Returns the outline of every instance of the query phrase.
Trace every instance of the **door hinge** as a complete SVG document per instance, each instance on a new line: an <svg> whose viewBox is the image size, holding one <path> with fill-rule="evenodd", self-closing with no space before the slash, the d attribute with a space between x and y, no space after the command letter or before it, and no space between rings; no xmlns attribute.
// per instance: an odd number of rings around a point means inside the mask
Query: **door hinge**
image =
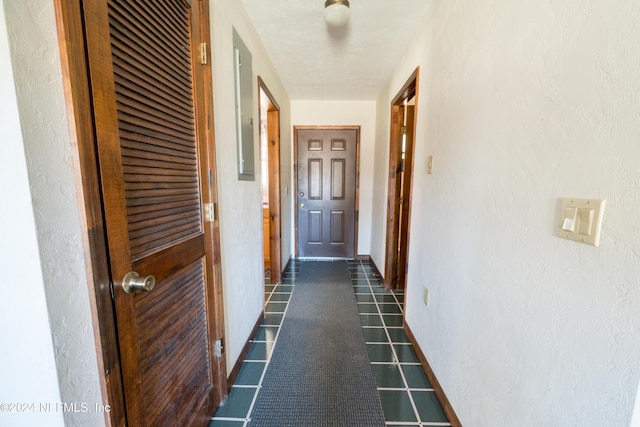
<svg viewBox="0 0 640 427"><path fill-rule="evenodd" d="M216 358L221 358L223 350L222 339L219 339L215 341L215 350Z"/></svg>
<svg viewBox="0 0 640 427"><path fill-rule="evenodd" d="M401 126L400 130L401 132L401 134L406 135L407 131L407 127L405 126Z"/></svg>
<svg viewBox="0 0 640 427"><path fill-rule="evenodd" d="M201 43L200 44L200 63L201 65L205 65L208 63L207 48L207 43L205 42Z"/></svg>
<svg viewBox="0 0 640 427"><path fill-rule="evenodd" d="M215 207L214 203L205 203L204 206L205 221L208 222L214 222L215 220Z"/></svg>

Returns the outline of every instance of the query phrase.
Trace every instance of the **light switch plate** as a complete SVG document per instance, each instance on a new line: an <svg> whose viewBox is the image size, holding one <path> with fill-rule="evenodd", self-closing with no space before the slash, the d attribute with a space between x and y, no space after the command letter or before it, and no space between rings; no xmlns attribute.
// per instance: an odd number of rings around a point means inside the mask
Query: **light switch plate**
<svg viewBox="0 0 640 427"><path fill-rule="evenodd" d="M427 174L432 174L433 172L433 155L429 155L427 159Z"/></svg>
<svg viewBox="0 0 640 427"><path fill-rule="evenodd" d="M564 238L595 246L599 246L601 231L603 214L606 200L593 199L563 198L562 203L560 223L558 229L558 236Z"/></svg>

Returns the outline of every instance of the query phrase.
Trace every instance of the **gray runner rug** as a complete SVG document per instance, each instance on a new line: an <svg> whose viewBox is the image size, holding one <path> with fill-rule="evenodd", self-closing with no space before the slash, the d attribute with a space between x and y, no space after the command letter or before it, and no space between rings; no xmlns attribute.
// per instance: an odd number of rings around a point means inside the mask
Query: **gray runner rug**
<svg viewBox="0 0 640 427"><path fill-rule="evenodd" d="M250 427L278 427L293 426L297 427L328 426L344 427L359 426L368 427L385 426L384 415L368 356L346 261L322 262L307 261L303 262L271 360L264 377L251 417Z"/></svg>

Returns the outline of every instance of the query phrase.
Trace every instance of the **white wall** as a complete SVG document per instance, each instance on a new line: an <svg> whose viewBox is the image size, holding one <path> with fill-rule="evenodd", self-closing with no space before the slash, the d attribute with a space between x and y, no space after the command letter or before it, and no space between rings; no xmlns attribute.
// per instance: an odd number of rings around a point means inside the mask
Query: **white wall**
<svg viewBox="0 0 640 427"><path fill-rule="evenodd" d="M2 55L3 107L10 107L9 115L1 114L2 129L10 132L3 140L12 155L2 156L3 214L11 217L2 219L2 261L11 260L2 272L10 271L5 283L2 314L12 316L1 323L2 335L9 334L8 341L3 340L2 367L8 377L2 379L2 392L9 392L0 401L86 403L92 406L102 402L83 248L83 227L80 218L73 171L75 163L68 130L53 2L49 0L4 1L3 7L6 15L6 28L2 19ZM66 412L63 417L67 426L104 425L104 414L93 412ZM8 86L12 77L4 33L9 35L17 97L13 99L13 90ZM61 425L61 413L39 413L46 425ZM10 425L34 425L35 420L26 416L14 418ZM54 349L57 373L53 369L51 355ZM15 108L16 104L19 110L19 123ZM47 335L47 320L51 325ZM4 363L6 357L14 363ZM43 307L44 297L48 308Z"/></svg>
<svg viewBox="0 0 640 427"><path fill-rule="evenodd" d="M629 426L640 375L640 222L637 215L640 204L640 76L640 2L566 0L561 2L435 0L414 43L407 51L380 100L377 144L375 183L386 182L389 104L416 66L420 66L416 153L417 172L414 179L406 318L464 426ZM555 237L560 218L559 201L563 196L607 199L601 247L597 248ZM434 175L426 175L423 166L428 155L435 155ZM384 215L374 216L373 233L384 233ZM429 309L421 303L424 285L432 291ZM386 210L382 198L375 198L373 212Z"/></svg>
<svg viewBox="0 0 640 427"><path fill-rule="evenodd" d="M373 192L373 166L376 120L376 101L313 101L295 100L291 102L292 112L292 126L307 126L357 125L361 126L360 133L360 186L358 240L357 255L369 255L371 244L371 211ZM293 141L293 127L291 133Z"/></svg>
<svg viewBox="0 0 640 427"><path fill-rule="evenodd" d="M290 107L289 97L272 66L265 50L241 2L236 0L212 0L211 14L215 132L221 237L222 267L223 276L227 365L229 371L233 368L263 308L263 227L259 166L258 126L254 126L256 181L238 181L237 176L237 158L236 143L232 27L236 29L251 53L254 77L254 119L258 119L258 75L262 78L280 107L281 133L282 255L283 264L291 257L291 166Z"/></svg>
<svg viewBox="0 0 640 427"><path fill-rule="evenodd" d="M3 95L3 100L0 104L0 138L3 142L3 154L0 158L0 193L4 201L0 206L0 269L3 273L2 297L0 301L0 339L4 349L0 357L0 402L12 403L61 401L43 281L38 250L37 234L31 202L27 168L21 131L5 22L4 5L0 8L0 91ZM41 413L27 414L2 410L0 414L0 425L39 425L64 426L62 413Z"/></svg>

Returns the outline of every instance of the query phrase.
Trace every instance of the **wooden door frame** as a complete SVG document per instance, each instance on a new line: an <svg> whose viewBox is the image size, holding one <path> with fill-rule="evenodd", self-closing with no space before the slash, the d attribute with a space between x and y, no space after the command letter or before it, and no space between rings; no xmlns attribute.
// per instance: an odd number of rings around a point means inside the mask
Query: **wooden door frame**
<svg viewBox="0 0 640 427"><path fill-rule="evenodd" d="M259 116L259 124L263 119L267 120L268 159L269 189L269 237L270 259L270 279L272 283L280 283L282 271L281 238L281 197L280 188L281 184L280 161L280 108L274 97L261 77L259 75L258 80L259 93L258 95L259 103L257 104L261 105L261 91L264 91L269 101L269 106L266 118ZM259 115L261 114L261 108L259 108Z"/></svg>
<svg viewBox="0 0 640 427"><path fill-rule="evenodd" d="M298 134L298 130L356 130L356 168L355 191L354 233L354 258L358 258L358 239L359 217L359 197L360 159L360 137L361 126L357 125L349 125L313 126L297 125L293 127L294 141L293 145L294 149L293 155L294 161L294 190L293 194L294 208L294 231L295 247L294 254L297 259L299 255L298 224L298 205L297 201L298 189Z"/></svg>
<svg viewBox="0 0 640 427"><path fill-rule="evenodd" d="M398 235L401 233L407 236L402 245L401 250L408 254L411 213L411 207L413 184L413 167L415 155L415 140L417 115L419 68L418 66L391 102L391 113L388 182L386 244L384 283L385 288L396 288L398 285L396 280L398 268ZM411 138L412 143L410 153L406 154L405 160L410 159L411 164L409 176L405 178L405 188L403 204L409 207L398 211L396 202L400 196L397 192L397 175L401 162L400 158L402 129L404 122L400 120L404 101L415 96L415 104L412 117L407 121L412 125L412 129L407 129L407 138ZM401 226L406 228L405 234L397 228L403 210L406 212ZM409 262L405 261L404 270L406 271ZM408 261L408 255L405 255L404 259ZM404 288L403 282L400 287Z"/></svg>
<svg viewBox="0 0 640 427"><path fill-rule="evenodd" d="M54 0L67 114L72 144L76 149L71 155L77 156L79 167L75 177L82 218L86 228L83 244L85 248L85 260L89 274L90 298L103 402L110 404L111 412L104 412L105 422L111 426L123 426L127 423L120 352L118 344L115 312L111 286L114 281L111 277L97 154L92 101L82 8L82 0ZM205 222L204 229L207 256L211 257L211 267L205 272L213 278L213 288L207 298L211 305L209 309L215 319L215 330L210 331L210 339L224 339L224 324L217 196L213 118L213 97L211 64L202 67L201 80L203 103L203 133L206 137L208 149L201 162L208 165L207 170L201 172L201 179L209 184L208 192L202 191L203 203L214 203L214 222ZM227 380L225 359L224 355L212 361L218 370L219 378L215 378L216 392L222 401L227 394ZM199 7L204 14L202 33L203 40L210 40L208 1L197 0L192 7Z"/></svg>

